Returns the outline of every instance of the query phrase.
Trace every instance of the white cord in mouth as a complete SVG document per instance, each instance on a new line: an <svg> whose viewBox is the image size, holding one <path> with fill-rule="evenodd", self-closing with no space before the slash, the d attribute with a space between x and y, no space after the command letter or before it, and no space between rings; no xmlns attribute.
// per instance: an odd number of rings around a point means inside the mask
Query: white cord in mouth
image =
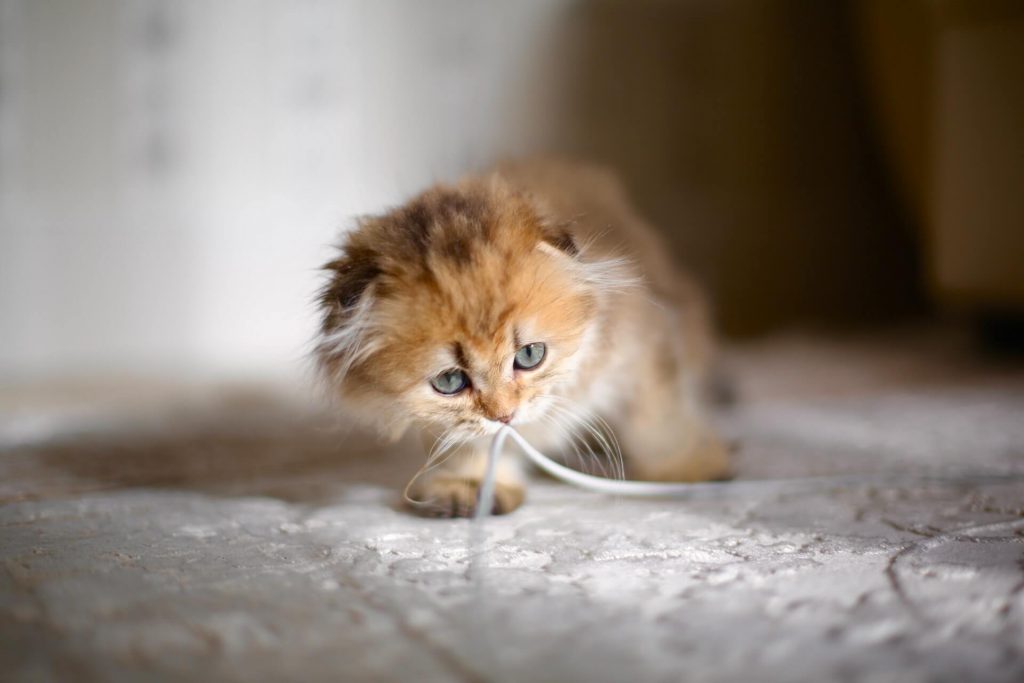
<svg viewBox="0 0 1024 683"><path fill-rule="evenodd" d="M478 519L491 513L493 504L495 470L498 457L507 437L511 437L534 464L552 476L586 490L613 495L636 497L686 497L692 499L720 497L724 494L763 493L778 490L790 491L819 489L824 486L879 484L888 486L903 481L917 481L967 479L974 481L1020 481L1023 477L1019 474L988 474L965 472L946 472L938 475L882 472L876 474L846 475L685 483L619 480L590 475L567 467L553 460L536 449L512 427L503 424L494 436L488 454L488 461L475 515Z"/></svg>

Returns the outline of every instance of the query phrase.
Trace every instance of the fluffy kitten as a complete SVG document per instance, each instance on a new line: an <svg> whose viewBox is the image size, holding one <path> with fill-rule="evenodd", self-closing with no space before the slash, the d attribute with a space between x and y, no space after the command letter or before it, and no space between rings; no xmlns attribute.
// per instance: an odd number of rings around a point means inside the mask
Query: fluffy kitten
<svg viewBox="0 0 1024 683"><path fill-rule="evenodd" d="M726 476L728 454L700 416L696 398L711 347L703 300L694 285L674 269L653 231L635 214L615 177L602 169L559 162L509 164L451 186L436 186L386 214L363 219L343 240L340 257L326 265L330 278L319 299L323 317L316 355L326 380L348 408L396 438L412 425L420 429L432 455L406 493L419 512L441 516L472 515L490 438L502 423L509 423L547 454L572 453L585 439L615 451L611 430L622 445L630 478L693 481ZM505 455L498 466L495 513L509 513L523 502L525 481L519 460Z"/></svg>

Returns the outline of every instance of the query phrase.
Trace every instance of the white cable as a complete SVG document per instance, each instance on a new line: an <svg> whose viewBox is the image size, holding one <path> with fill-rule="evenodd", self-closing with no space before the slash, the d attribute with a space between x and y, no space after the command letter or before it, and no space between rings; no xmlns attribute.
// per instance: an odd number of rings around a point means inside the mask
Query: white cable
<svg viewBox="0 0 1024 683"><path fill-rule="evenodd" d="M492 513L495 484L495 473L497 461L506 438L510 434L521 439L517 432L504 425L495 435L489 449L485 472L474 516L477 521Z"/></svg>
<svg viewBox="0 0 1024 683"><path fill-rule="evenodd" d="M487 468L476 513L477 518L490 513L493 505L494 470L497 459L506 437L510 435L533 463L554 477L584 489L605 494L634 497L674 497L705 498L720 497L724 493L761 492L782 489L789 491L801 489L815 489L821 487L872 483L889 485L901 481L948 480L954 478L963 478L975 481L1020 481L1024 476L1017 474L1004 474L950 473L942 476L893 473L881 473L874 475L848 475L687 483L675 482L626 481L594 476L567 467L551 459L533 447L527 440L511 427L503 426L495 435L489 450Z"/></svg>

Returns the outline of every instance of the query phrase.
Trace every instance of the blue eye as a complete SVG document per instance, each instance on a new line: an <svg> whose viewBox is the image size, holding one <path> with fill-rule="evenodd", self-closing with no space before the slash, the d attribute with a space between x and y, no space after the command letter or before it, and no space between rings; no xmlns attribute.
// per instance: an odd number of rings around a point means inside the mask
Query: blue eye
<svg viewBox="0 0 1024 683"><path fill-rule="evenodd" d="M544 359L546 352L546 345L543 343L531 343L520 348L515 354L514 365L516 369L528 370L536 368Z"/></svg>
<svg viewBox="0 0 1024 683"><path fill-rule="evenodd" d="M458 393L465 389L469 384L469 380L464 371L458 369L454 369L440 373L430 380L430 383L435 390L444 395L453 395Z"/></svg>

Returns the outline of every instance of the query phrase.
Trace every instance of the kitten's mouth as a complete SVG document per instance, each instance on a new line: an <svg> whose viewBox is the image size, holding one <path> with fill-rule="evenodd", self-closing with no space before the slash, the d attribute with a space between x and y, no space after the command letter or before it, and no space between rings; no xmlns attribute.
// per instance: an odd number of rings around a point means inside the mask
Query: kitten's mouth
<svg viewBox="0 0 1024 683"><path fill-rule="evenodd" d="M488 436L492 436L498 432L503 426L518 427L528 421L524 419L518 414L506 422L505 421L486 419L481 422L482 435Z"/></svg>
<svg viewBox="0 0 1024 683"><path fill-rule="evenodd" d="M477 422L463 425L455 431L451 433L452 438L461 443L467 443L479 438L484 437L492 436L497 433L501 426L505 426L500 422L483 419Z"/></svg>
<svg viewBox="0 0 1024 683"><path fill-rule="evenodd" d="M494 420L487 420L482 423L482 435L495 435L504 424L502 422Z"/></svg>

